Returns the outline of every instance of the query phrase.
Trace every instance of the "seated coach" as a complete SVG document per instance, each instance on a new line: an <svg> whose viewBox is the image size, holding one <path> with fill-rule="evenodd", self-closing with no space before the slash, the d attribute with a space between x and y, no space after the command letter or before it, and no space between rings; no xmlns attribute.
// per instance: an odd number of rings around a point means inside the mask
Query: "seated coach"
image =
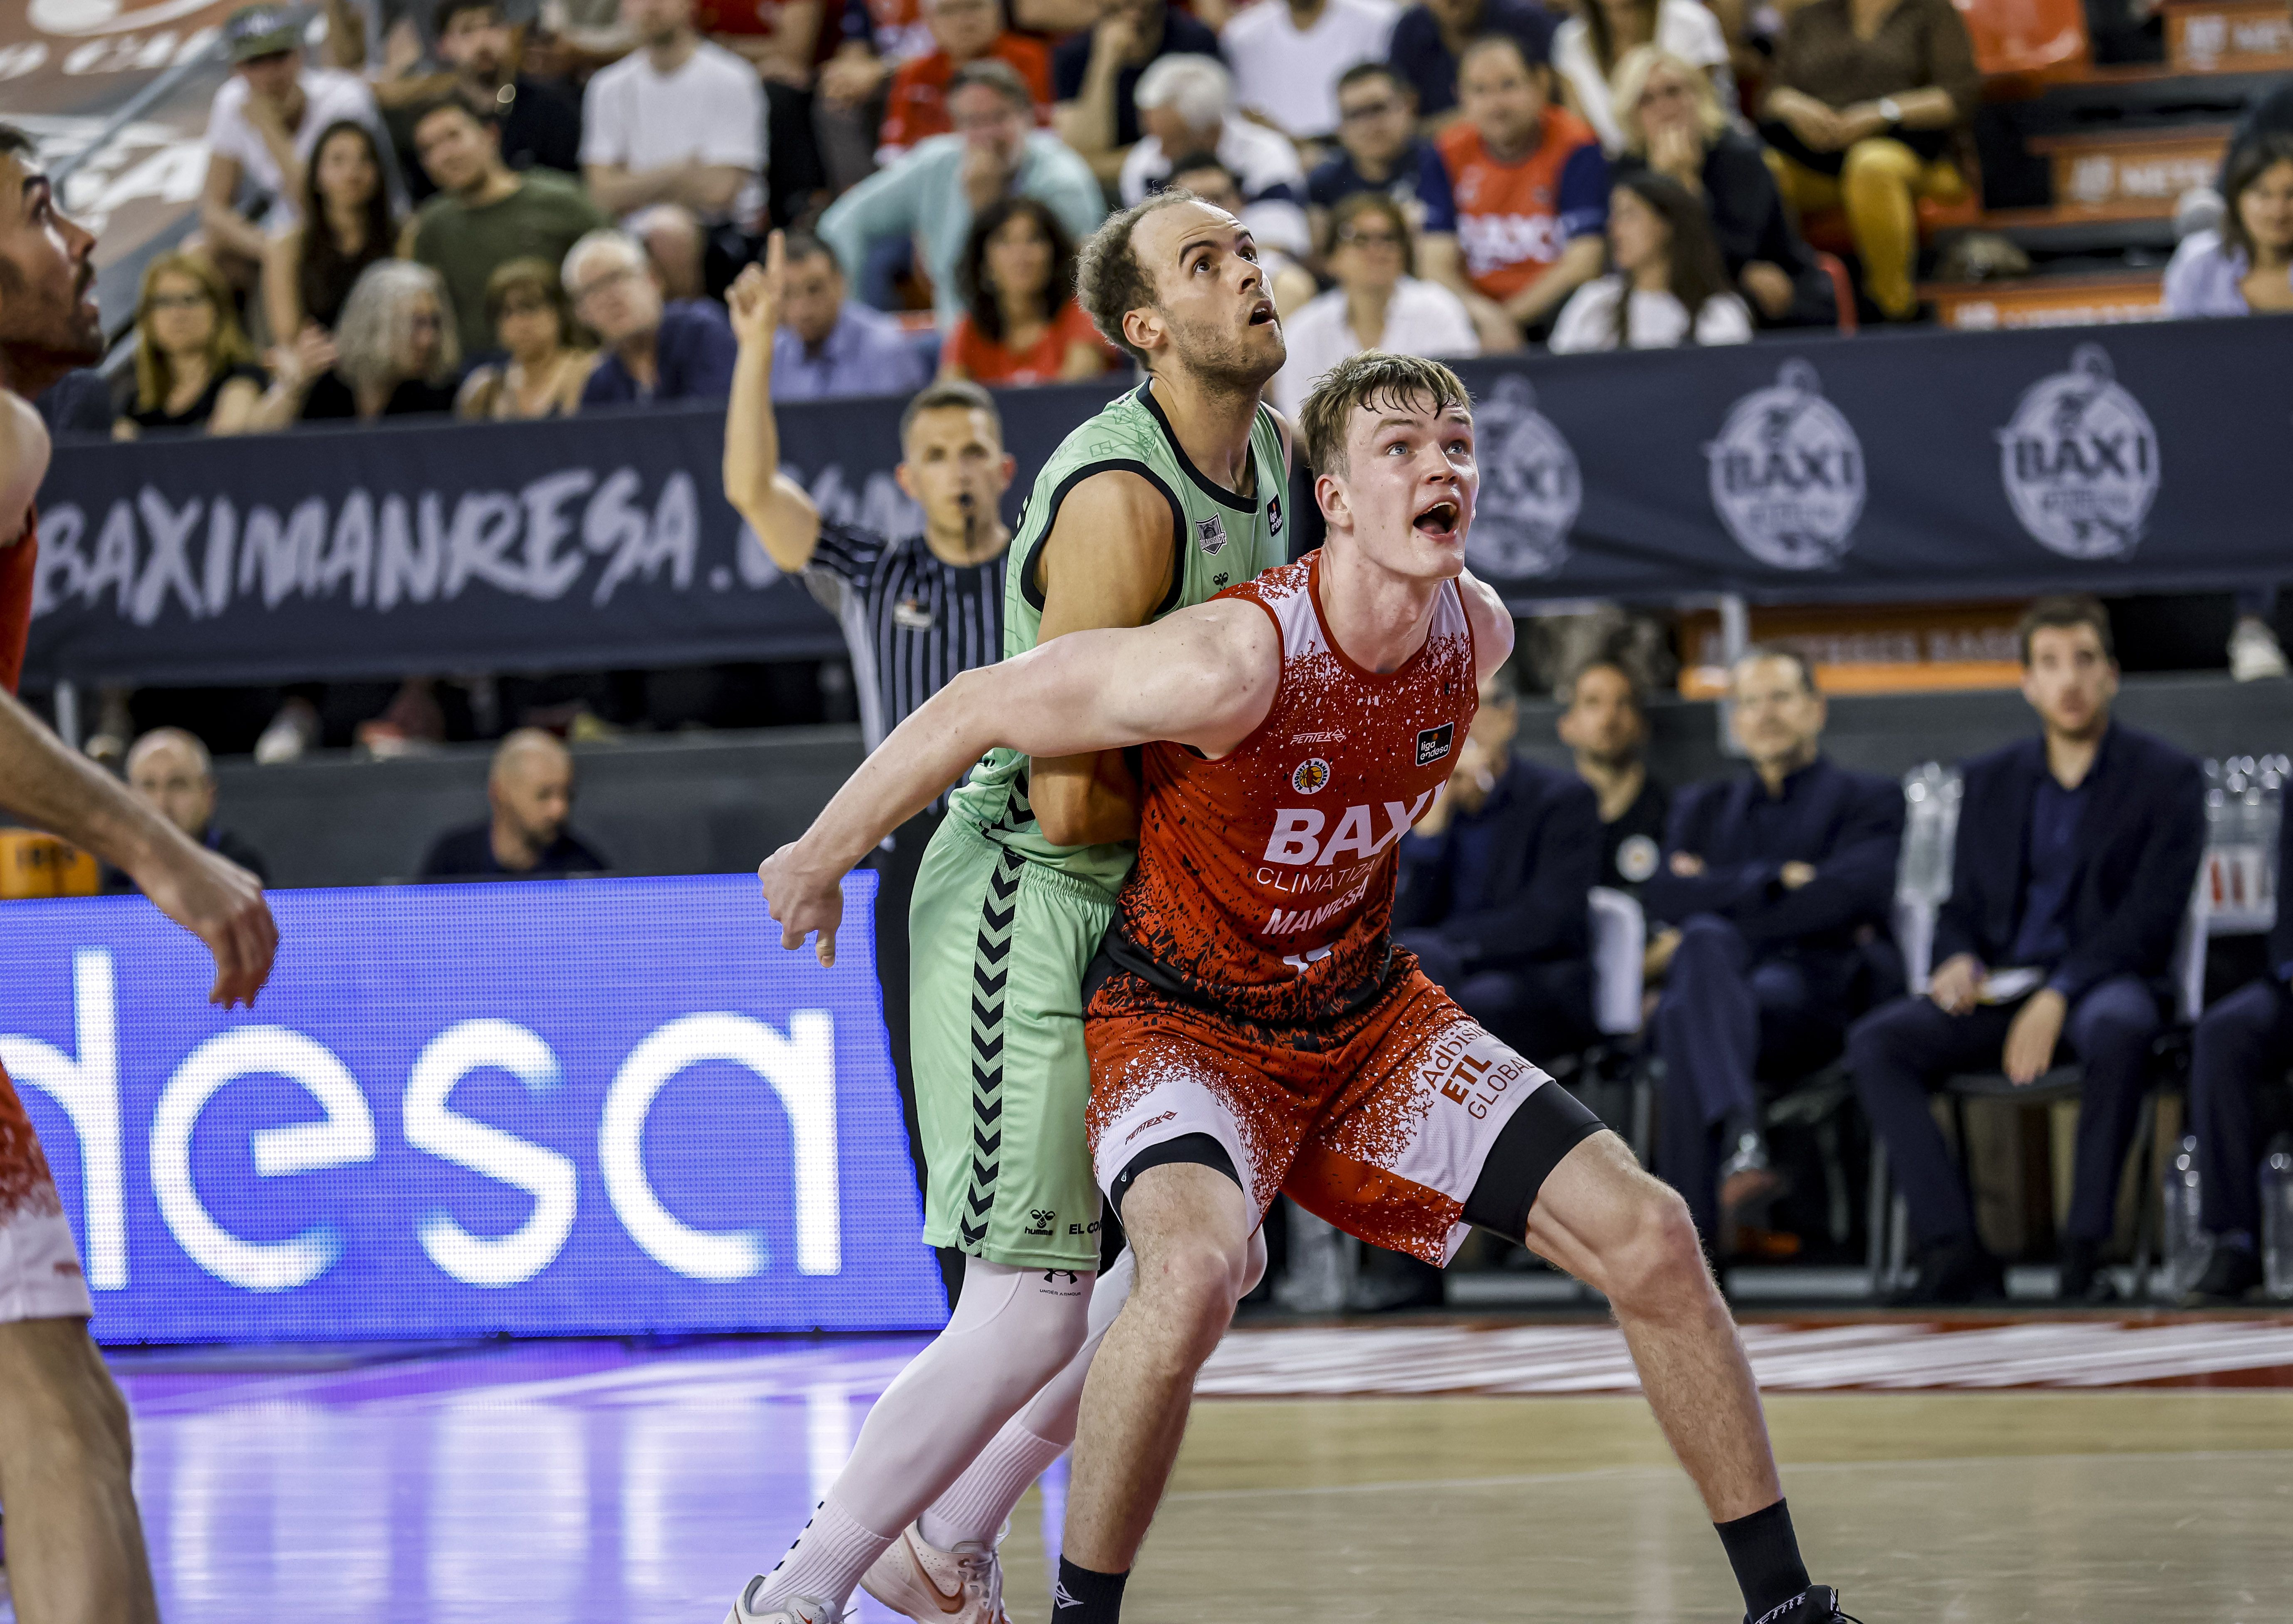
<svg viewBox="0 0 2293 1624"><path fill-rule="evenodd" d="M1784 648L1754 647L1730 670L1731 725L1751 769L1726 780L1688 787L1676 795L1660 866L1641 892L1655 935L1652 959L1669 962L1652 1029L1665 1072L1657 1171L1684 1195L1701 1231L1710 1238L1756 1218L1782 1185L1768 1158L1755 1078L1792 1079L1837 1054L1850 1018L1902 982L1888 925L1905 811L1900 788L1888 779L1842 770L1819 754L1827 707L1805 658Z"/></svg>
<svg viewBox="0 0 2293 1624"><path fill-rule="evenodd" d="M2092 597L2061 597L2034 604L2019 627L2024 697L2042 720L2042 734L1965 764L1950 895L1939 912L1928 994L1899 999L1859 1022L1849 1041L1856 1087L1906 1200L1919 1263L1904 1303L1962 1303L2003 1295L2001 1264L1980 1244L1967 1185L1929 1109L1928 1094L1954 1074L2003 1071L2016 1086L2031 1084L2069 1053L2084 1065L2072 1196L2061 1248L2061 1297L2069 1303L2107 1301L2114 1290L2097 1264L2147 1080L2152 1041L2165 1017L2170 958L2205 843L2200 766L2182 751L2111 720L2118 678L2106 610Z"/></svg>
<svg viewBox="0 0 2293 1624"><path fill-rule="evenodd" d="M2192 1128L2198 1137L2201 1221L2213 1243L2207 1268L2181 1305L2185 1307L2224 1306L2241 1303L2263 1283L2256 1117L2256 1095L2264 1087L2282 1087L2293 1064L2293 903L2285 900L2285 887L2293 882L2293 816L2281 819L2277 866L2280 900L2274 924L2266 939L2265 974L2208 1008L2196 1026L2189 1093Z"/></svg>
<svg viewBox="0 0 2293 1624"><path fill-rule="evenodd" d="M1396 941L1415 951L1426 974L1480 1023L1526 1056L1548 1061L1593 1042L1588 893L1597 881L1602 839L1597 798L1576 775L1512 755L1519 713L1513 666L1510 661L1483 683L1479 710L1442 795L1401 844L1398 886L1392 916Z"/></svg>

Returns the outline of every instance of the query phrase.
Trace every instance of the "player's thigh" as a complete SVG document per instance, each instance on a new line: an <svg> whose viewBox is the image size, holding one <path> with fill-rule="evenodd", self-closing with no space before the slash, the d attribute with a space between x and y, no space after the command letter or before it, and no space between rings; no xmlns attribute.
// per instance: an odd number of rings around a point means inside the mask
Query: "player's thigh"
<svg viewBox="0 0 2293 1624"><path fill-rule="evenodd" d="M1545 1176L1584 1138L1601 1130L1598 1119L1549 1077L1479 1024L1438 988L1414 974L1388 997L1340 1057L1357 1072L1347 1095L1306 1137L1284 1189L1305 1208L1361 1239L1445 1265L1472 1226L1487 1227L1519 1240Z"/></svg>
<svg viewBox="0 0 2293 1624"><path fill-rule="evenodd" d="M93 1340L85 1317L70 1316L21 1319L0 1323L0 1483L11 1475L53 1466L64 1452L81 1463L102 1460L124 1466L131 1451L127 1407Z"/></svg>
<svg viewBox="0 0 2293 1624"><path fill-rule="evenodd" d="M1622 1139L1605 1129L1586 1138L1554 1166L1537 1192L1520 1240L1530 1250L1613 1297L1632 1296L1639 1287L1679 1271L1702 1273L1704 1266L1692 1221L1679 1193L1641 1168Z"/></svg>

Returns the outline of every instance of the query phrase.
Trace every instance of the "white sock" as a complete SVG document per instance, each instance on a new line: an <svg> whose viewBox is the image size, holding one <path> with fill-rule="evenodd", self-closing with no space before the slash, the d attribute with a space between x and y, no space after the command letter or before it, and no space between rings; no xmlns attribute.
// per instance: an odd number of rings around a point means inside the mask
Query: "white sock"
<svg viewBox="0 0 2293 1624"><path fill-rule="evenodd" d="M942 1333L902 1371L872 1408L848 1460L805 1535L760 1589L751 1606L766 1608L797 1596L840 1609L880 1552L983 1451L997 1432L1070 1362L1090 1329L1093 1277L1088 1273L1012 1269L969 1258L957 1310Z"/></svg>

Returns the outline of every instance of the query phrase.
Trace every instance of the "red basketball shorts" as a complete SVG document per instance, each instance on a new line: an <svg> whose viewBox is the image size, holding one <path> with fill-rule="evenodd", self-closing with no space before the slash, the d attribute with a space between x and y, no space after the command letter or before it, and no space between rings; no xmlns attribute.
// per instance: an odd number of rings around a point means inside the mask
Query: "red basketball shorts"
<svg viewBox="0 0 2293 1624"><path fill-rule="evenodd" d="M0 1323L45 1318L91 1317L92 1304L74 1240L45 1156L11 1080L0 1069Z"/></svg>

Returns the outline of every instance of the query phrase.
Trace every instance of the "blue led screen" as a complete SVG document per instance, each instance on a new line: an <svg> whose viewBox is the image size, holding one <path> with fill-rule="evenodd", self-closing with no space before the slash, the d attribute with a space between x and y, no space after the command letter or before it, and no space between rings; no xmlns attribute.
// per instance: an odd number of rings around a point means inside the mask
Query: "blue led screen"
<svg viewBox="0 0 2293 1624"><path fill-rule="evenodd" d="M876 877L852 876L836 966L782 949L749 876L274 893L281 943L273 978L253 1013L211 1008L206 949L137 897L0 904L0 1053L46 1150L93 1291L96 1336L108 1342L280 1340L722 1330L881 1330L936 1327L945 1312L920 1219L885 1039L868 923Z"/></svg>

